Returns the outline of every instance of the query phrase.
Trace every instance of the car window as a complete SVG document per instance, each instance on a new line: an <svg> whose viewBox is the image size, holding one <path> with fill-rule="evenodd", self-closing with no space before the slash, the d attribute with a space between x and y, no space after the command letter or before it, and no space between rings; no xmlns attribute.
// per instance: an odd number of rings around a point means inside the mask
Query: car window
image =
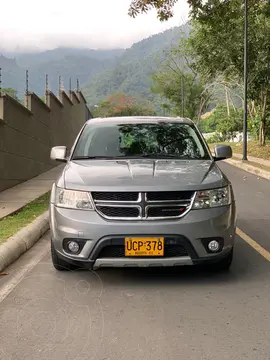
<svg viewBox="0 0 270 360"><path fill-rule="evenodd" d="M153 123L111 124L90 124L86 126L79 139L73 154L73 158L78 157L119 157L142 156L163 156L192 159L196 159L209 158L209 154L204 144L198 134L196 128L188 124L176 123Z"/></svg>

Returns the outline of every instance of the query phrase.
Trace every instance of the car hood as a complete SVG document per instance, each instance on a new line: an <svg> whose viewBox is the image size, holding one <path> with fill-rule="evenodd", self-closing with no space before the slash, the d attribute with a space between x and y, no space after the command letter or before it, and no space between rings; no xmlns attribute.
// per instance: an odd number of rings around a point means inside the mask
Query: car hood
<svg viewBox="0 0 270 360"><path fill-rule="evenodd" d="M59 187L62 183L68 189L92 191L154 191L195 190L208 189L227 185L228 181L226 177L213 160L193 160L189 161L183 160L156 160L144 159L142 160L82 160L69 162L66 166L58 182Z"/></svg>

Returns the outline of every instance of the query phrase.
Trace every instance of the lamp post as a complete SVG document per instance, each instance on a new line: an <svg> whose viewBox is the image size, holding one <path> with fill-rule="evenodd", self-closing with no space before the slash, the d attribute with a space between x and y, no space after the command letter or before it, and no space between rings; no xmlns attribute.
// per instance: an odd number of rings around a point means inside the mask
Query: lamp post
<svg viewBox="0 0 270 360"><path fill-rule="evenodd" d="M248 73L248 0L244 0L244 12L245 14L244 19L245 23L244 36L244 109L243 128L243 160L247 160L247 93Z"/></svg>

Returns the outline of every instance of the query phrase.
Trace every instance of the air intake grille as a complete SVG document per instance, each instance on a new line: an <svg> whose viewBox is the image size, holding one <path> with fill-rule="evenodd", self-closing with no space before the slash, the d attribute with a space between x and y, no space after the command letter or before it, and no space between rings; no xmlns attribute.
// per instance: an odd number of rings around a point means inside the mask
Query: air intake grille
<svg viewBox="0 0 270 360"><path fill-rule="evenodd" d="M108 245L103 248L100 252L98 256L98 258L121 258L125 257L125 250L124 245ZM165 245L164 254L165 255L161 258L189 256L188 255L188 253L183 245ZM155 258L157 258L156 255Z"/></svg>

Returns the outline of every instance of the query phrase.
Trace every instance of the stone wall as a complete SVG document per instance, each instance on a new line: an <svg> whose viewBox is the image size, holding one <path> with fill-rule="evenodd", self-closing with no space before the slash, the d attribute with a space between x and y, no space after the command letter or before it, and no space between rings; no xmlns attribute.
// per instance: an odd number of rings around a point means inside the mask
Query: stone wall
<svg viewBox="0 0 270 360"><path fill-rule="evenodd" d="M0 96L0 191L2 191L34 177L48 170L57 164L50 160L50 151L53 146L64 145L70 149L79 131L89 116L89 112L82 92L72 92L68 94L61 90L58 97L49 91L46 96L46 103L33 93L28 94L25 98L25 106L15 100L11 97L7 95Z"/></svg>

